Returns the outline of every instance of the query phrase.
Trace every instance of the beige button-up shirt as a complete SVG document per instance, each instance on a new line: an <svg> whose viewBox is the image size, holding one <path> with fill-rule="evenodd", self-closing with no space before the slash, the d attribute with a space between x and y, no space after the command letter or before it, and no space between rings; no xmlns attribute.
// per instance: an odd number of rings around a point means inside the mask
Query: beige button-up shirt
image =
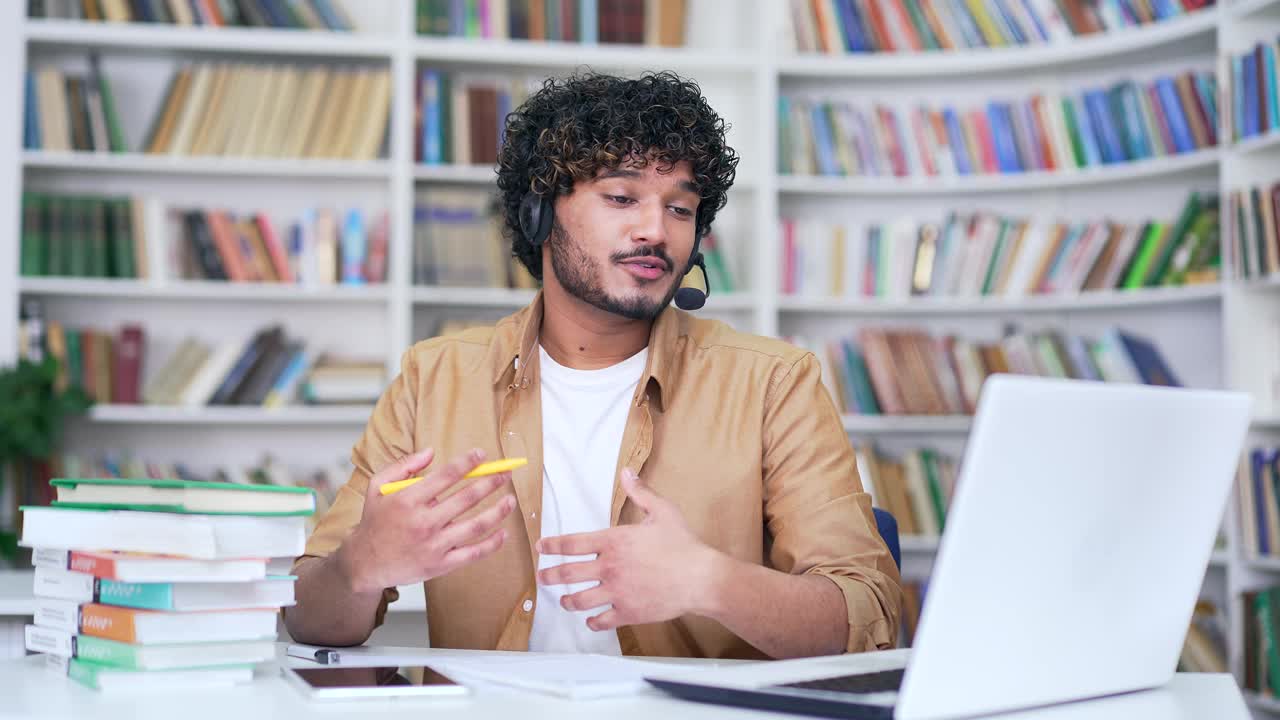
<svg viewBox="0 0 1280 720"><path fill-rule="evenodd" d="M820 365L813 355L780 341L736 332L726 325L668 307L653 324L646 367L632 401L613 478L589 479L613 484L611 525L634 523L642 516L619 485L621 468L633 467L651 489L676 504L700 540L735 558L788 573L824 575L839 587L848 609L848 651L884 649L895 645L902 602L899 573L875 526L869 495L862 490L853 451L836 410L820 378ZM491 327L418 342L403 355L401 372L383 394L352 454L355 469L307 543L305 556L323 557L337 549L359 521L370 476L399 458L431 446L439 462L478 446L490 457L527 457L530 464L513 472L511 489L519 506L506 520L508 541L492 556L424 584L431 646L445 648L527 650L537 600L534 545L541 532L542 442L537 342L542 316L541 295L529 306ZM684 616L671 621L618 628L621 650L629 655L763 658L763 654L717 622L702 616ZM397 590L388 587L376 618L380 624ZM467 515L484 510L503 494L498 491Z"/></svg>

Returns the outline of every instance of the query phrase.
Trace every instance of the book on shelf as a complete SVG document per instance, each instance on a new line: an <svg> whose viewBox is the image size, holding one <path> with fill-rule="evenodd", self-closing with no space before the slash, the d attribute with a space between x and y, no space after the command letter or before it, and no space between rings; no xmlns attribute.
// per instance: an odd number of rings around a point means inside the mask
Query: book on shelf
<svg viewBox="0 0 1280 720"><path fill-rule="evenodd" d="M385 211L369 213L359 208L341 209L326 207L308 208L292 221L280 226L265 212L236 213L220 209L170 209L162 212L166 224L161 234L172 239L167 257L167 272L173 277L198 280L222 280L252 283L295 283L311 287L386 283L389 245L389 214Z"/></svg>
<svg viewBox="0 0 1280 720"><path fill-rule="evenodd" d="M1242 460L1237 472L1236 490L1239 509L1240 538L1244 557L1251 559L1280 557L1280 449L1273 447L1253 447Z"/></svg>
<svg viewBox="0 0 1280 720"><path fill-rule="evenodd" d="M59 386L79 386L96 402L103 404L184 406L231 405L277 408L293 404L373 404L379 397L387 379L382 361L342 356L319 350L298 339L287 336L282 325L259 328L249 339L232 338L210 343L192 336L184 337L155 369L143 367L148 345L148 334L141 324L127 323L116 333L88 328L71 328L58 321L40 320L26 320L19 326L23 357L30 359L38 356L30 348L40 346L39 357L47 353L57 359Z"/></svg>
<svg viewBox="0 0 1280 720"><path fill-rule="evenodd" d="M789 0L790 38L794 52L828 54L945 51L1054 45L1076 38L1144 26L1188 15L1213 4L1212 0L1174 0L1150 3L1131 0L1103 0L1094 3L1083 0L968 0L964 2L938 2L934 0Z"/></svg>
<svg viewBox="0 0 1280 720"><path fill-rule="evenodd" d="M1215 194L1192 193L1176 216L1137 222L1117 222L1100 219L1079 221L1002 215L994 212L950 213L942 220L920 220L910 216L864 225L819 220L783 218L780 292L790 295L899 299L936 297L963 298L993 297L1016 298L1041 295L1072 295L1086 291L1133 289L1218 282L1220 259L1219 201Z"/></svg>
<svg viewBox="0 0 1280 720"><path fill-rule="evenodd" d="M1213 601L1201 598L1196 604L1177 666L1178 672L1229 673L1227 659L1227 638L1229 633L1226 619L1221 609Z"/></svg>
<svg viewBox="0 0 1280 720"><path fill-rule="evenodd" d="M35 609L32 623L25 627L25 648L55 657L50 666L92 689L108 690L120 683L147 688L146 673L163 672L165 680L204 686L233 684L251 680L253 664L274 660L276 626L281 608L294 604L294 576L244 576L245 570L265 570L270 558L295 558L305 545L305 525L314 505L294 514L256 514L253 502L207 514L180 507L153 504L135 494L139 488L180 491L198 496L221 493L247 499L305 495L311 491L247 486L238 488L190 483L166 484L148 480L54 480L58 493L87 486L103 493L94 506L64 505L22 508L21 545L33 549ZM145 570L148 582L126 582L113 578L122 569L116 561Z"/></svg>
<svg viewBox="0 0 1280 720"><path fill-rule="evenodd" d="M494 191L486 189L449 188L419 188L415 196L413 235L413 282L417 285L461 287L501 287L531 289L536 287L536 281L511 253L510 242L503 237Z"/></svg>
<svg viewBox="0 0 1280 720"><path fill-rule="evenodd" d="M505 123L508 115L541 86L543 76L464 72L450 72L431 67L424 67L419 70L415 91L415 161L429 165L495 165L505 134Z"/></svg>
<svg viewBox="0 0 1280 720"><path fill-rule="evenodd" d="M927 448L913 449L894 457L872 444L861 444L856 447L857 465L864 489L871 495L873 506L886 510L894 516L901 536L940 537L944 528L947 511L954 493L958 470L957 460L935 450Z"/></svg>
<svg viewBox="0 0 1280 720"><path fill-rule="evenodd" d="M334 66L312 63L200 62L181 65L172 75L140 149L150 155L312 159L331 158L365 161L386 157L391 93L390 70L384 66Z"/></svg>
<svg viewBox="0 0 1280 720"><path fill-rule="evenodd" d="M1239 279L1256 279L1280 273L1280 181L1267 184L1231 190L1229 196L1228 220L1230 227L1230 240L1228 244L1232 277Z"/></svg>
<svg viewBox="0 0 1280 720"><path fill-rule="evenodd" d="M1050 330L1011 333L997 340L968 339L952 335L935 336L922 329L864 327L849 337L833 339L790 338L791 342L814 353L822 366L822 376L838 408L846 413L864 415L968 415L975 412L982 383L992 374L1005 373L1088 380L1174 386L1182 385L1155 344L1136 334L1113 327L1096 339Z"/></svg>
<svg viewBox="0 0 1280 720"><path fill-rule="evenodd" d="M1243 628L1243 678L1242 687L1266 697L1274 698L1280 695L1280 648L1277 644L1280 638L1280 587L1261 587L1240 593L1236 598L1238 614Z"/></svg>
<svg viewBox="0 0 1280 720"><path fill-rule="evenodd" d="M589 45L612 44L679 47L684 45L687 0L416 0L416 28L419 35L479 39L549 41Z"/></svg>
<svg viewBox="0 0 1280 720"><path fill-rule="evenodd" d="M1269 39L1257 43L1247 52L1230 54L1222 59L1226 67L1221 68L1221 73L1230 89L1229 123L1234 139L1239 140L1265 135L1280 128L1280 85L1277 81L1277 54L1280 50L1280 36L1274 36Z"/></svg>
<svg viewBox="0 0 1280 720"><path fill-rule="evenodd" d="M265 28L304 30L353 31L357 29L344 6L344 0L290 0L286 2L269 0L27 0L27 16L31 18L60 19L113 23L169 24L181 26Z"/></svg>
<svg viewBox="0 0 1280 720"><path fill-rule="evenodd" d="M105 153L129 151L111 83L101 69L98 54L90 54L87 74L69 73L54 65L38 66L26 72L24 82L23 146L25 150L70 151Z"/></svg>
<svg viewBox="0 0 1280 720"><path fill-rule="evenodd" d="M121 196L51 193L27 190L23 192L20 240L20 275L27 277L54 276L70 277L147 279L148 275L148 237L143 205L139 199Z"/></svg>
<svg viewBox="0 0 1280 720"><path fill-rule="evenodd" d="M1178 155L1217 145L1217 83L1213 72L1187 71L1177 74L1164 74L1145 82L1130 80L1070 92L1044 91L1023 99L992 99L984 104L955 104L927 101L890 103L853 101L787 93L778 97L779 173L796 175L891 177L904 178L969 176L1034 172L1066 172Z"/></svg>

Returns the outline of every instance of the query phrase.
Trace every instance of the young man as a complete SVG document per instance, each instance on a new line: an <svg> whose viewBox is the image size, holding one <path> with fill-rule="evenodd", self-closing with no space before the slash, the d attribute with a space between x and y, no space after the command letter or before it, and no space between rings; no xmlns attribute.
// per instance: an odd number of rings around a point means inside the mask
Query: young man
<svg viewBox="0 0 1280 720"><path fill-rule="evenodd" d="M381 621L397 585L424 581L432 647L723 657L778 658L889 648L896 640L901 602L898 572L875 526L869 496L861 490L853 453L813 356L781 342L742 334L667 306L732 184L738 157L725 143L725 126L693 83L665 72L632 80L598 74L549 81L508 119L497 179L514 254L544 286L532 305L488 328L420 342L404 354L401 373L383 395L352 455L356 470L311 538L297 566L297 605L286 610L287 629L298 641L330 645L361 644ZM528 457L528 466L500 476L463 481L460 477L485 458ZM381 484L425 473L425 481L384 497Z"/></svg>

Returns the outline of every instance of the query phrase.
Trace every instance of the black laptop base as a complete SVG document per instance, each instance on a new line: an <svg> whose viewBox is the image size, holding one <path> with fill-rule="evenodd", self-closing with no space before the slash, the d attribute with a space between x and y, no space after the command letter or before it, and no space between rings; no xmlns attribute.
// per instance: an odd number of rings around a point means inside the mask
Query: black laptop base
<svg viewBox="0 0 1280 720"><path fill-rule="evenodd" d="M862 705L810 697L797 697L753 690L706 686L663 680L646 679L650 684L678 698L705 703L823 717L852 718L856 720L893 720L893 708L879 705Z"/></svg>

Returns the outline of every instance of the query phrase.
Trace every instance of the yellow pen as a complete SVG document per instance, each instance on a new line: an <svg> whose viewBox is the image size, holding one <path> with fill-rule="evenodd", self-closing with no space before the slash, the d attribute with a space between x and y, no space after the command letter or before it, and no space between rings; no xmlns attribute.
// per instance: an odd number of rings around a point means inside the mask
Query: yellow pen
<svg viewBox="0 0 1280 720"><path fill-rule="evenodd" d="M466 474L463 478L472 478L496 474L513 470L528 464L527 458L506 458L482 463ZM380 494L385 495L395 493L424 479L423 477L414 477L384 484L380 488Z"/></svg>

